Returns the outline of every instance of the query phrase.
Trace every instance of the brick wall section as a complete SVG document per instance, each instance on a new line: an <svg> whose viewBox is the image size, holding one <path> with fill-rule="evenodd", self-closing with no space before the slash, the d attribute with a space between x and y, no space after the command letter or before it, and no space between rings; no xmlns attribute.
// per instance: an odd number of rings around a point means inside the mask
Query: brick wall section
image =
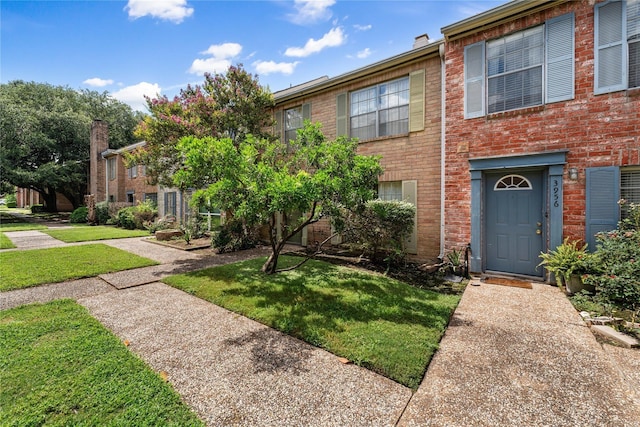
<svg viewBox="0 0 640 427"><path fill-rule="evenodd" d="M129 178L128 171L124 162L124 156L120 154L113 154L116 158L116 179L108 181L108 196L114 196L114 202L127 202L127 192L134 192L134 204L143 201L145 193L158 193L158 186L148 184L146 176L142 175L143 168L139 165L136 166L138 171L137 177ZM106 162L102 161L105 169L107 167Z"/></svg>
<svg viewBox="0 0 640 427"><path fill-rule="evenodd" d="M594 95L594 1L568 2L534 15L524 17L446 44L446 112L445 245L447 249L464 246L470 241L470 186L469 159L486 157L568 150L565 177L569 168L576 167L579 171L578 181L564 180L563 235L585 240L585 167L640 165L640 89ZM575 96L573 100L549 104L543 106L490 115L474 119L464 120L464 47L475 42L494 38L535 25L570 11L575 12Z"/></svg>
<svg viewBox="0 0 640 427"><path fill-rule="evenodd" d="M311 121L322 123L325 136L330 139L336 138L336 96L341 93L349 92L409 75L413 71L425 69L425 130L393 137L361 142L358 149L359 153L365 155L382 155L381 163L385 171L380 181L417 180L417 210L418 214L417 247L417 254L414 258L420 260L428 260L438 257L440 250L440 163L441 115L440 111L441 97L441 75L440 58L432 57L363 78L310 97L302 97L276 107L284 110L298 106L304 103L311 103ZM329 235L329 226L327 220L308 227L308 244L320 241Z"/></svg>

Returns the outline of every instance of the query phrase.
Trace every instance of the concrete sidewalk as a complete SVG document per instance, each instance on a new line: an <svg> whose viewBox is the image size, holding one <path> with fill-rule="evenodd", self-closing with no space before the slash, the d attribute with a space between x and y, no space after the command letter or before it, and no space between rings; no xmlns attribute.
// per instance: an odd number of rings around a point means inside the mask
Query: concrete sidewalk
<svg viewBox="0 0 640 427"><path fill-rule="evenodd" d="M119 337L130 342L130 348L156 370L166 372L170 383L209 425L278 425L377 426L395 425L474 426L640 426L640 351L600 345L559 288L533 283L533 290L486 284L468 286L418 392L414 394L405 387L357 366L341 364L336 356L156 281L165 275L262 255L265 250L217 256L210 252L184 252L135 238L103 242L161 262L159 266L0 294L0 308L64 297L73 297Z"/></svg>

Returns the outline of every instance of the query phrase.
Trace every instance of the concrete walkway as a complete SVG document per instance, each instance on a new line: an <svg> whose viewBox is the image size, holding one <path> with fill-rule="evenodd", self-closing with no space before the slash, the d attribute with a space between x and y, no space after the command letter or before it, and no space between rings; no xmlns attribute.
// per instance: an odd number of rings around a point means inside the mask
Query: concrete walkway
<svg viewBox="0 0 640 427"><path fill-rule="evenodd" d="M388 425L481 426L640 426L640 351L600 345L559 289L536 283L531 290L494 285L468 286L422 384L416 393L394 382L354 365L342 364L336 356L158 282L165 275L262 255L264 250L223 256L205 252L184 252L135 238L103 242L158 261L161 265L82 280L0 293L0 308L64 297L73 297L119 337L130 342L130 348L157 371L164 372L173 386L208 425L384 426Z"/></svg>

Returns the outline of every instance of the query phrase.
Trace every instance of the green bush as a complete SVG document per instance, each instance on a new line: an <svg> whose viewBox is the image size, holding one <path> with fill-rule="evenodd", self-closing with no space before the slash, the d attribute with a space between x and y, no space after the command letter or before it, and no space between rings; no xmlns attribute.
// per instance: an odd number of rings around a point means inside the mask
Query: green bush
<svg viewBox="0 0 640 427"><path fill-rule="evenodd" d="M618 229L605 233L600 233L596 236L597 242L597 249L593 256L592 273L583 275L583 282L595 286L597 297L604 303L623 309L630 310L636 317L640 311L640 230L629 230Z"/></svg>
<svg viewBox="0 0 640 427"><path fill-rule="evenodd" d="M81 206L73 211L69 219L70 223L86 223L88 219L88 208L84 206Z"/></svg>
<svg viewBox="0 0 640 427"><path fill-rule="evenodd" d="M361 250L377 263L385 262L390 265L402 261L406 255L403 246L404 240L410 235L413 229L416 210L413 204L402 201L386 201L377 199L366 202L363 212L347 214L343 236L346 242Z"/></svg>
<svg viewBox="0 0 640 427"><path fill-rule="evenodd" d="M95 204L96 218L98 224L103 225L107 224L111 218L109 211L109 203L105 201L101 202Z"/></svg>
<svg viewBox="0 0 640 427"><path fill-rule="evenodd" d="M216 249L218 253L232 252L252 248L256 246L258 242L256 231L252 229L246 230L242 222L242 221L232 218L220 227L220 229L212 236L212 246Z"/></svg>
<svg viewBox="0 0 640 427"><path fill-rule="evenodd" d="M14 194L8 194L6 197L6 206L9 208L16 208L17 206L17 202L16 195Z"/></svg>
<svg viewBox="0 0 640 427"><path fill-rule="evenodd" d="M135 206L129 206L118 210L116 217L116 225L123 228L130 229L149 229L149 226L153 221L157 215L157 211L154 205L149 201L144 201Z"/></svg>
<svg viewBox="0 0 640 427"><path fill-rule="evenodd" d="M119 227L132 230L136 228L135 207L131 206L132 207L126 207L119 210L116 217L116 225Z"/></svg>

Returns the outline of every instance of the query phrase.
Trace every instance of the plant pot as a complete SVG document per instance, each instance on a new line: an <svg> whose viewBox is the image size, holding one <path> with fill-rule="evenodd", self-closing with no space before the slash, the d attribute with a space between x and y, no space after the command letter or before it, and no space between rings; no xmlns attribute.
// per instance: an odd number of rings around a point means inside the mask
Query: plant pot
<svg viewBox="0 0 640 427"><path fill-rule="evenodd" d="M563 279L565 285L565 289L567 294L572 295L581 291L586 290L593 293L596 289L591 285L584 284L583 280L581 275L577 274L572 274L568 280Z"/></svg>

